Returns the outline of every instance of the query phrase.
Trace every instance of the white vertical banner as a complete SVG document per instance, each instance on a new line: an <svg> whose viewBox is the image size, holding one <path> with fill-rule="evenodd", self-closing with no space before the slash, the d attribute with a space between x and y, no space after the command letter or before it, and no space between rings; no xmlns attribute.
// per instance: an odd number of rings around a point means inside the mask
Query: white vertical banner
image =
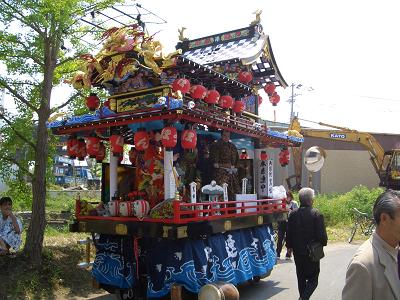
<svg viewBox="0 0 400 300"><path fill-rule="evenodd" d="M267 160L267 187L268 191L267 196L271 198L272 198L272 192L274 180L273 179L273 161L274 160L271 159Z"/></svg>
<svg viewBox="0 0 400 300"><path fill-rule="evenodd" d="M179 176L176 173L174 176L173 167L173 151L168 151L164 149L164 196L165 200L168 199L175 198L176 185L175 180L175 176Z"/></svg>
<svg viewBox="0 0 400 300"><path fill-rule="evenodd" d="M268 196L268 182L267 178L268 170L268 161L266 160L261 160L260 157L261 151L265 149L255 149L254 165L254 169L256 173L256 190L258 195L258 199L260 199L264 198Z"/></svg>
<svg viewBox="0 0 400 300"><path fill-rule="evenodd" d="M247 178L243 178L242 181L242 194L247 194L247 184L248 180Z"/></svg>
<svg viewBox="0 0 400 300"><path fill-rule="evenodd" d="M227 202L229 200L228 197L228 185L227 183L223 183L222 185L224 193L223 194L223 201Z"/></svg>

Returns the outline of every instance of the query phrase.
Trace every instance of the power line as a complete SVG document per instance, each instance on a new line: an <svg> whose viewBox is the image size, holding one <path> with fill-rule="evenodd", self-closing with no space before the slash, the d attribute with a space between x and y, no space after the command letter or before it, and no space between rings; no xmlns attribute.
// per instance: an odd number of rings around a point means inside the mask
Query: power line
<svg viewBox="0 0 400 300"><path fill-rule="evenodd" d="M317 102L316 103L312 103L312 107L317 108L323 108L325 113L327 109L328 110L332 112L336 112L340 111L341 113L345 112L341 106L341 105L333 103L328 103L330 104ZM362 111L364 112L368 111L378 113L399 113L400 111L396 106L396 108L378 107L369 107L365 106L361 108L363 109L358 109L358 112ZM352 108L356 109L356 106L352 107Z"/></svg>
<svg viewBox="0 0 400 300"><path fill-rule="evenodd" d="M356 95L361 98L365 98L379 100L387 101L400 102L400 99L396 99L386 98L378 97L368 96Z"/></svg>

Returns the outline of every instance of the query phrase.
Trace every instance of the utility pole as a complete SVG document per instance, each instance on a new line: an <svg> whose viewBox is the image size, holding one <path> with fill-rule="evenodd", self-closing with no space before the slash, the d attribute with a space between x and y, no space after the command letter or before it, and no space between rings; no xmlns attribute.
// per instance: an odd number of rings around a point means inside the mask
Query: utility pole
<svg viewBox="0 0 400 300"><path fill-rule="evenodd" d="M298 89L302 87L302 86L303 85L299 84L292 83L291 86L291 95L288 101L291 105L291 109L289 122L290 124L294 116L294 103L296 99L295 99L296 97L302 95L300 94L295 94L294 91L295 86Z"/></svg>
<svg viewBox="0 0 400 300"><path fill-rule="evenodd" d="M300 89L304 88L308 91L312 91L315 90L311 87L306 87L301 84L297 83L292 83L291 86L291 95L288 100L288 101L291 105L290 119L289 122L290 124L294 116L294 102L296 101L296 97L301 95L303 94L299 94L295 93L294 89Z"/></svg>
<svg viewBox="0 0 400 300"><path fill-rule="evenodd" d="M289 102L290 100L291 106L290 119L289 122L290 120L290 124L293 118L293 114L294 98L294 83L292 83L291 86L291 96Z"/></svg>

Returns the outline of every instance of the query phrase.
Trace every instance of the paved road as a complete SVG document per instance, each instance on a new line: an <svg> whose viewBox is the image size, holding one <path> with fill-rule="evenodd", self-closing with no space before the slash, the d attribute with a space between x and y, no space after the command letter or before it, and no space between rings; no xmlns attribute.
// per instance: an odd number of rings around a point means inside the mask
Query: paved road
<svg viewBox="0 0 400 300"><path fill-rule="evenodd" d="M315 299L334 300L341 299L341 293L344 283L347 266L351 258L359 246L341 243L336 243L324 248L326 257L321 260L321 272L319 278L319 284L311 299ZM281 260L272 272L270 277L266 278L261 282L256 285L248 286L244 286L239 289L241 295L240 299L247 300L261 300L268 299L275 300L298 299L297 282L294 262L291 261Z"/></svg>
<svg viewBox="0 0 400 300"><path fill-rule="evenodd" d="M325 257L321 262L321 271L319 279L319 284L311 299L337 300L341 298L341 293L344 283L347 266L351 258L359 246L359 244L336 243L328 245L325 249ZM297 282L294 261L281 260L275 267L270 276L264 279L257 284L247 285L239 287L240 295L240 300L263 300L268 299L275 300L298 299ZM114 295L106 295L102 294L87 298L94 300L115 300Z"/></svg>

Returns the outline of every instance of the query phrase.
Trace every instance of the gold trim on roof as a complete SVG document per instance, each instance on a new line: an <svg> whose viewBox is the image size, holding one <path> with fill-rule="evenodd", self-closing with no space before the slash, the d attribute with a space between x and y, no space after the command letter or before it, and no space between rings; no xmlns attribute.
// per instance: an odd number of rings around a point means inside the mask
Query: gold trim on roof
<svg viewBox="0 0 400 300"><path fill-rule="evenodd" d="M259 9L254 12L252 13L255 14L256 18L255 16L255 20L253 20L250 24L250 26L259 24L261 21L261 15L262 11L263 10Z"/></svg>
<svg viewBox="0 0 400 300"><path fill-rule="evenodd" d="M185 27L181 27L181 29L178 28L179 37L178 37L181 42L189 40L187 39L189 38L185 38L184 35L184 30L188 29Z"/></svg>
<svg viewBox="0 0 400 300"><path fill-rule="evenodd" d="M264 46L263 50L264 58L268 59L266 60L271 60L271 56L270 51L268 45L268 44L267 42Z"/></svg>

